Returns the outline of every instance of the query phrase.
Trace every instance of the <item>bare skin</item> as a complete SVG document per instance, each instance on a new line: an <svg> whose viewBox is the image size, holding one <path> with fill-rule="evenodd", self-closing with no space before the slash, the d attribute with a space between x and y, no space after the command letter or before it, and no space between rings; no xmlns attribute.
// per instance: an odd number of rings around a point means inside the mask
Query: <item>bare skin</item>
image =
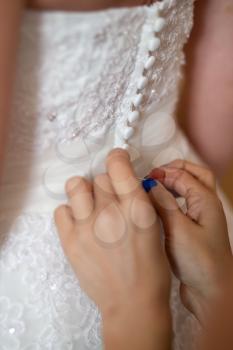
<svg viewBox="0 0 233 350"><path fill-rule="evenodd" d="M204 3L208 5L198 5L197 11L204 16L204 24L202 36L198 30L191 38L190 45L194 45L192 51L188 51L188 63L187 67L189 86L185 101L186 110L190 123L193 139L203 156L218 170L222 173L231 155L232 145L232 98L232 30L232 16L232 1L222 1L212 0ZM0 167L3 161L5 138L10 110L11 96L19 29L22 11L24 5L23 1L17 0L12 1L2 0L0 4L0 125ZM127 6L140 5L142 1L133 1L123 2L115 1L108 2L100 1L93 8L91 3L86 1L78 4L73 0L72 2L64 1L49 3L44 1L30 2L31 6L42 9L92 10L115 6ZM207 77L201 80L202 85L199 85L200 79L194 80L194 76ZM203 120L206 120L206 125L214 127L203 129ZM209 148L210 142L215 145L213 153ZM216 56L216 44L222 54ZM203 130L202 139L199 144L200 129ZM217 74L219 67L224 68ZM206 103L207 96L210 103ZM212 36L215 40L209 40ZM194 123L196 119L199 124ZM203 61L207 62L206 67ZM190 59L191 55L194 59Z"/></svg>
<svg viewBox="0 0 233 350"><path fill-rule="evenodd" d="M209 169L186 161L176 160L164 167L152 171L150 175L154 178L159 178L160 182L156 187L152 188L150 193L152 201L160 214L164 225L166 238L166 248L171 266L181 283L181 298L184 304L195 316L200 321L202 326L196 350L229 350L233 349L233 336L232 332L233 312L233 303L232 299L233 287L233 258L228 236L226 218L216 192L215 177ZM176 201L167 189L175 191L186 198L187 210L186 216L178 207Z"/></svg>
<svg viewBox="0 0 233 350"><path fill-rule="evenodd" d="M186 49L187 53L186 80L181 101L180 112L184 116L185 128L189 138L197 150L203 158L215 172L219 176L223 175L233 157L233 60L233 0L207 0L205 1L197 1L195 7L195 22L194 29Z"/></svg>
<svg viewBox="0 0 233 350"><path fill-rule="evenodd" d="M0 3L0 78L0 147L0 173L1 175L4 155L4 151L7 131L8 122L10 114L11 104L11 99L13 82L15 66L15 60L17 49L18 40L20 23L22 11L24 4L22 0L1 0Z"/></svg>
<svg viewBox="0 0 233 350"><path fill-rule="evenodd" d="M181 282L181 298L185 306L195 315L197 319L204 323L206 319L206 315L209 311L213 300L217 299L221 293L222 286L226 284L225 282L233 278L233 259L229 239L226 219L222 205L217 195L216 190L215 178L212 172L208 168L191 163L187 161L180 160L176 160L166 166L154 170L155 176L159 172L160 183L152 189L150 193L153 202L162 219L164 225L166 238L166 248L173 271ZM165 189L173 190L186 199L187 209L186 215L179 208L177 202L172 194ZM152 172L150 176L154 177Z"/></svg>
<svg viewBox="0 0 233 350"><path fill-rule="evenodd" d="M167 264L159 237L160 228L157 221L153 220L152 202L162 220L166 239L166 250L171 267L181 283L181 298L184 304L202 324L203 332L201 341L208 346L199 349L211 349L210 344L224 344L224 336L232 341L230 325L233 315L232 302L227 303L225 297L232 295L233 259L229 241L226 220L221 203L217 196L214 176L208 169L185 161L177 160L162 168L153 170L149 176L155 178L159 176L160 182L150 190L151 201L140 185L135 175L127 152L117 149L110 153L107 159L107 173L97 176L93 182L79 177L70 179L66 186L70 204L61 206L55 211L55 218L62 246L66 255L79 279L81 286L100 308L103 320L103 335L106 349L135 349L142 350L158 349L165 350L170 347L171 339L168 307L169 282ZM175 191L186 198L187 208L186 215L180 210L175 199L168 189ZM116 210L120 212L126 223L127 233L123 241L119 241L119 235L122 230L122 225ZM97 235L104 242L114 239L119 243L111 247L96 239ZM216 315L221 312L222 318L216 321ZM210 330L215 329L214 343ZM134 337L129 336L133 331Z"/></svg>
<svg viewBox="0 0 233 350"><path fill-rule="evenodd" d="M223 175L233 157L233 112L233 47L232 43L233 31L233 0L212 0L200 1L195 2L195 25L188 45L186 49L187 59L187 63L185 71L186 77L186 81L180 101L180 111L185 117L185 130L191 141L204 160L209 164L218 176ZM41 9L45 8L56 9L60 8L68 10L89 10L100 9L108 7L135 6L145 3L151 3L151 1L133 0L59 0L29 0L31 5Z"/></svg>
<svg viewBox="0 0 233 350"><path fill-rule="evenodd" d="M170 282L170 274L167 258L160 239L160 225L152 205L135 174L127 152L120 149L114 149L108 156L106 161L107 173L99 175L91 182L83 178L75 177L69 180L66 187L69 200L69 206L65 205L59 207L54 214L62 246L85 292L94 300L102 315L105 350L129 349L142 350L168 350L171 346L171 320L169 306Z"/></svg>
<svg viewBox="0 0 233 350"><path fill-rule="evenodd" d="M233 104L232 100L233 90L233 47L232 43L233 31L233 0L210 0L206 1L196 1L195 8L195 22L194 29L186 49L187 56L186 75L187 79L183 94L181 98L180 109L186 120L185 129L190 139L201 155L213 169L217 175L221 176L225 171L233 154L233 120L232 116ZM1 79L0 88L0 173L2 167L5 139L7 134L6 123L10 112L11 90L21 13L24 0L11 1L3 0L0 4L0 73ZM59 10L97 10L110 7L133 6L152 2L145 0L47 0L27 0L27 6L40 10L48 9Z"/></svg>

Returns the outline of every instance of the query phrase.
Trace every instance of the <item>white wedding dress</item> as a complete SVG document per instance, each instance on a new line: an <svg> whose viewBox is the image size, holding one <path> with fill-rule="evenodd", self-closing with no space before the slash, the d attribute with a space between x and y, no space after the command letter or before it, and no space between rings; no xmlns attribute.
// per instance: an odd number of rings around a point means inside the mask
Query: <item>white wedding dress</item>
<svg viewBox="0 0 233 350"><path fill-rule="evenodd" d="M66 179L74 175L93 176L104 169L104 157L111 148L116 146L128 148L139 177L144 176L152 168L176 158L182 158L200 162L187 141L175 124L174 111L179 92L181 68L185 61L183 47L189 36L193 21L193 0L163 0L149 7L144 6L127 9L115 9L90 13L67 13L63 12L27 13L23 21L18 68L6 164L0 199L1 244L0 249L0 350L77 350L102 349L101 334L101 320L97 309L81 289L61 249L53 219L53 209L65 201L64 186ZM192 335L196 323L180 303L178 293L178 284L175 280L171 301L174 319L174 349L191 350L194 344ZM231 208L223 197L224 205L228 219L230 234L233 228Z"/></svg>

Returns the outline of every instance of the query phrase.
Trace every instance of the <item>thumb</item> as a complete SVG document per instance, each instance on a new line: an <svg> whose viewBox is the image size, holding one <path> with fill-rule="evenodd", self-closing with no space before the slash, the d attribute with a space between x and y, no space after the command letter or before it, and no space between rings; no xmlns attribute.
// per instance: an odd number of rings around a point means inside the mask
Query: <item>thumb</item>
<svg viewBox="0 0 233 350"><path fill-rule="evenodd" d="M154 206L159 215L160 216L165 227L165 229L168 229L175 226L180 217L183 216L184 218L184 214L181 211L176 200L172 194L159 182L154 179L147 178L145 181L150 181L152 185L150 186L149 191L147 191Z"/></svg>

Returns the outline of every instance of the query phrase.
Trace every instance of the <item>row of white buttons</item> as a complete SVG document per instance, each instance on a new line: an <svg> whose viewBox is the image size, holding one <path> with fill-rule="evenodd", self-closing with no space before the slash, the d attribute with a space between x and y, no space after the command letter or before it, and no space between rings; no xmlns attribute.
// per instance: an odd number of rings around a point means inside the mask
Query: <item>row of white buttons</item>
<svg viewBox="0 0 233 350"><path fill-rule="evenodd" d="M153 11L153 15L156 18L154 24L152 25L150 37L148 43L148 56L144 65L143 73L138 82L137 87L137 93L135 97L132 102L132 110L127 119L127 124L124 128L122 135L123 141L124 143L122 147L126 149L130 146L128 144L131 137L134 135L136 123L140 120L140 107L143 100L143 95L142 90L146 87L149 82L149 80L146 75L149 70L154 66L156 59L154 54L159 48L161 44L160 38L157 37L156 34L162 31L166 24L165 19L161 17L160 13L164 10L165 2L164 0L163 2L154 4L150 10Z"/></svg>

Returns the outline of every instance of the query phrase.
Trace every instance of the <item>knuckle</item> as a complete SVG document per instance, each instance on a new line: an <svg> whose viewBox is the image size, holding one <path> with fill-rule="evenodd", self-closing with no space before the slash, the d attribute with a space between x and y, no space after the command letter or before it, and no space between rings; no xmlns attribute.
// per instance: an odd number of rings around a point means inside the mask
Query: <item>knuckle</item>
<svg viewBox="0 0 233 350"><path fill-rule="evenodd" d="M179 158L175 159L172 163L174 163L174 164L177 168L184 169L186 168L186 163L187 163L185 160L181 159L177 159Z"/></svg>
<svg viewBox="0 0 233 350"><path fill-rule="evenodd" d="M174 185L175 185L179 182L181 181L185 182L186 178L187 178L187 174L184 170L180 169L178 169L175 175L174 181Z"/></svg>
<svg viewBox="0 0 233 350"><path fill-rule="evenodd" d="M199 168L202 169L203 175L207 180L213 184L216 182L216 177L214 173L211 168L210 168L207 166L203 165Z"/></svg>
<svg viewBox="0 0 233 350"><path fill-rule="evenodd" d="M71 178L66 181L65 187L67 194L69 194L75 192L78 188L83 187L84 187L86 183L84 178L79 176L76 176Z"/></svg>
<svg viewBox="0 0 233 350"><path fill-rule="evenodd" d="M108 205L107 208L106 206L102 212L102 216L105 220L109 220L108 219L115 216L116 212L116 208L112 205Z"/></svg>

